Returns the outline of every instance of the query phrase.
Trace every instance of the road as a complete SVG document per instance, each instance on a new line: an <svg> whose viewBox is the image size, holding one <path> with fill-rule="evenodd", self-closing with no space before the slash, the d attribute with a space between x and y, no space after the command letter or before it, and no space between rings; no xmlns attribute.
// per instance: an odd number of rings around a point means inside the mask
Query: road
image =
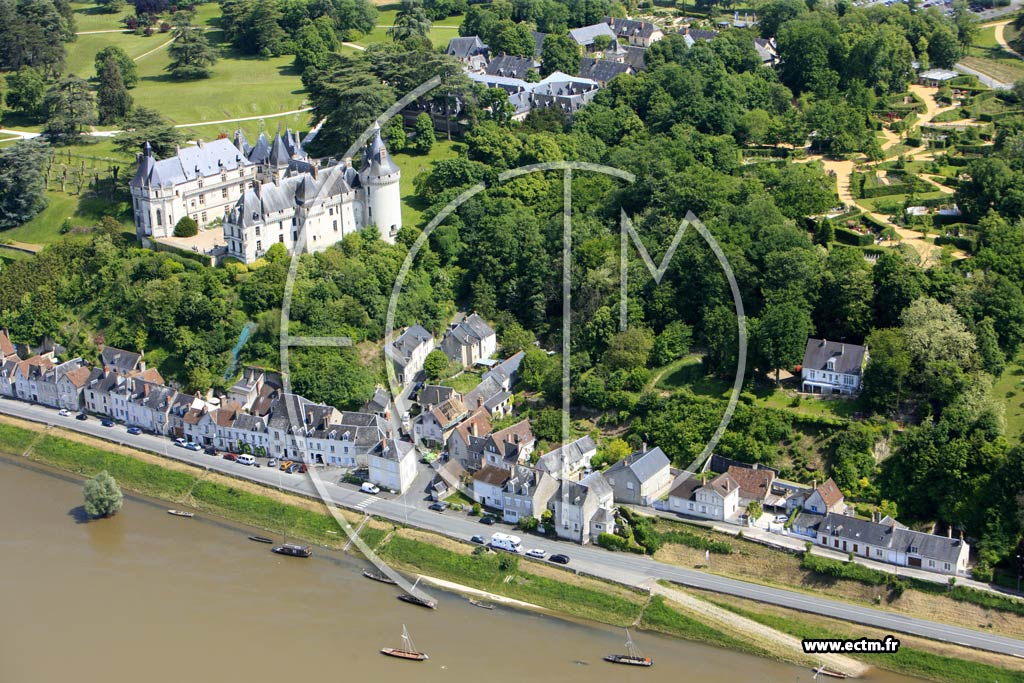
<svg viewBox="0 0 1024 683"><path fill-rule="evenodd" d="M631 553L615 553L593 546L582 546L530 535L526 544L552 553L561 552L571 556L570 568L602 578L645 588L653 581L666 580L683 585L834 618L898 633L905 633L978 649L1024 658L1024 641L959 626L944 624L865 606L856 605L819 596L756 584L663 563ZM168 438L148 434L128 435L123 426L103 427L95 417L85 421L59 417L54 409L4 398L0 402L0 413L76 431L139 449L153 452L208 469L303 495L317 497L313 483L308 476L285 474L276 469L248 467L219 458L175 447ZM477 534L486 536L499 527L486 527L473 518L457 513L437 513L427 509L422 492L412 490L403 496L371 496L360 493L353 487L325 481L324 486L333 504L463 540Z"/></svg>

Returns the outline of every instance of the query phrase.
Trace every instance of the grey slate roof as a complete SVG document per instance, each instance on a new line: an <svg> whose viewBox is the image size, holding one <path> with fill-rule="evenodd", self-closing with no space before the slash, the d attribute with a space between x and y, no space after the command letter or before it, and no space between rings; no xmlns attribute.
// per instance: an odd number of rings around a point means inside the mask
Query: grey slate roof
<svg viewBox="0 0 1024 683"><path fill-rule="evenodd" d="M534 67L533 59L514 55L501 55L492 58L488 64L485 70L487 74L521 79L526 77L528 71Z"/></svg>
<svg viewBox="0 0 1024 683"><path fill-rule="evenodd" d="M277 167L286 167L291 159L291 155L285 142L280 132L278 132L271 147L269 159L270 164Z"/></svg>
<svg viewBox="0 0 1024 683"><path fill-rule="evenodd" d="M431 407L436 406L451 398L455 395L455 391L452 387L437 385L425 385L420 391L416 401L425 407Z"/></svg>
<svg viewBox="0 0 1024 683"><path fill-rule="evenodd" d="M106 367L124 372L128 372L136 369L141 359L141 354L115 348L107 346L100 353L102 365Z"/></svg>
<svg viewBox="0 0 1024 683"><path fill-rule="evenodd" d="M679 31L680 34L690 36L695 41L709 41L717 37L718 31L684 28Z"/></svg>
<svg viewBox="0 0 1024 683"><path fill-rule="evenodd" d="M646 68L645 61L645 57L646 49L638 46L626 46L625 51L624 62L630 66L634 72L638 73Z"/></svg>
<svg viewBox="0 0 1024 683"><path fill-rule="evenodd" d="M820 536L834 537L885 548L892 547L895 528L889 525L882 525L866 520L829 513L822 520L818 526L818 532Z"/></svg>
<svg viewBox="0 0 1024 683"><path fill-rule="evenodd" d="M601 82L607 82L619 75L630 72L632 68L629 64L609 61L607 60L584 57L580 63L579 76Z"/></svg>
<svg viewBox="0 0 1024 683"><path fill-rule="evenodd" d="M829 371L846 374L859 375L863 364L866 347L854 344L809 338L806 347L802 367L817 370L827 370L827 361L831 358L835 359L834 369Z"/></svg>
<svg viewBox="0 0 1024 683"><path fill-rule="evenodd" d="M578 45L586 47L592 44L597 36L605 35L614 40L616 38L616 34L608 24L603 22L597 24L569 30L569 35Z"/></svg>
<svg viewBox="0 0 1024 683"><path fill-rule="evenodd" d="M389 357L398 365L403 368L410 362L413 351L419 346L433 337L425 328L417 324L408 328L391 344L386 347Z"/></svg>
<svg viewBox="0 0 1024 683"><path fill-rule="evenodd" d="M621 18L606 17L603 19L612 29L618 37L627 38L634 36L639 36L645 38L650 38L656 31L660 30L657 25L650 22Z"/></svg>
<svg viewBox="0 0 1024 683"><path fill-rule="evenodd" d="M894 533L893 547L898 551L920 556L942 562L947 562L954 566L965 543L960 538L950 538L903 528L897 526ZM911 548L916 548L916 552L911 552Z"/></svg>
<svg viewBox="0 0 1024 683"><path fill-rule="evenodd" d="M466 37L457 37L450 40L445 53L460 59L467 59L473 56L486 53L489 47L482 42L478 36L470 36Z"/></svg>
<svg viewBox="0 0 1024 683"><path fill-rule="evenodd" d="M381 136L379 125L375 124L374 133L363 154L363 165L360 171L360 175L368 175L372 177L394 174L399 170L392 160L386 149Z"/></svg>
<svg viewBox="0 0 1024 683"><path fill-rule="evenodd" d="M544 39L546 38L548 34L536 31L531 31L531 35L534 41L534 57L539 59L542 56Z"/></svg>
<svg viewBox="0 0 1024 683"><path fill-rule="evenodd" d="M475 313L471 313L461 321L449 330L448 335L452 337L462 346L466 346L474 344L489 336L493 336L495 332L482 318Z"/></svg>
<svg viewBox="0 0 1024 683"><path fill-rule="evenodd" d="M586 458L588 453L592 456L597 446L589 436L584 436L564 446L552 450L540 457L536 464L537 469L547 472L557 477L562 475L562 458L566 467L571 469L580 465Z"/></svg>
<svg viewBox="0 0 1024 683"><path fill-rule="evenodd" d="M671 464L669 459L658 446L645 452L639 451L616 463L606 471L606 476L614 473L628 469L634 474L641 483L648 481Z"/></svg>
<svg viewBox="0 0 1024 683"><path fill-rule="evenodd" d="M485 405L489 400L504 392L498 381L493 377L485 377L476 387L464 396L464 402L468 410L473 411Z"/></svg>
<svg viewBox="0 0 1024 683"><path fill-rule="evenodd" d="M518 375L519 369L526 352L520 351L498 364L484 375L484 377L492 377L506 389L510 388Z"/></svg>
<svg viewBox="0 0 1024 683"><path fill-rule="evenodd" d="M176 156L150 163L144 160L150 157L144 154L140 162L140 168L131 183L136 186L168 186L190 181L200 177L207 177L248 165L247 161L240 150L236 148L231 140L223 138L179 149ZM148 173L143 172L143 164L148 169Z"/></svg>

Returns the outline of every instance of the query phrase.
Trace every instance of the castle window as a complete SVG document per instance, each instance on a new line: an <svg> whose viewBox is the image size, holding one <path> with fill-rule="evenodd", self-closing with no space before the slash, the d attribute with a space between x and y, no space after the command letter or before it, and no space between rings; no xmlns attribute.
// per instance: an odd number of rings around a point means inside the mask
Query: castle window
<svg viewBox="0 0 1024 683"><path fill-rule="evenodd" d="M335 221L332 221L334 233L338 231L338 224L337 220L333 220Z"/></svg>
<svg viewBox="0 0 1024 683"><path fill-rule="evenodd" d="M261 241L259 240L257 240L256 245L256 251L258 252L262 251Z"/></svg>
<svg viewBox="0 0 1024 683"><path fill-rule="evenodd" d="M205 223L207 220L207 214L205 211L201 213L202 220Z"/></svg>
<svg viewBox="0 0 1024 683"><path fill-rule="evenodd" d="M223 171L221 177L221 182L227 182L227 175L226 171Z"/></svg>
<svg viewBox="0 0 1024 683"><path fill-rule="evenodd" d="M199 197L199 201L200 205L205 205L205 194L200 194Z"/></svg>
<svg viewBox="0 0 1024 683"><path fill-rule="evenodd" d="M261 233L260 229L261 230L259 225L255 226L255 235L260 237Z"/></svg>
<svg viewBox="0 0 1024 683"><path fill-rule="evenodd" d="M284 243L284 235L282 234L280 235L279 236L279 243Z"/></svg>
<svg viewBox="0 0 1024 683"><path fill-rule="evenodd" d="M204 179L200 176L198 179L198 187L202 188L203 186Z"/></svg>
<svg viewBox="0 0 1024 683"><path fill-rule="evenodd" d="M225 198L225 200L228 196L228 189L229 188L226 187L222 188L222 198Z"/></svg>
<svg viewBox="0 0 1024 683"><path fill-rule="evenodd" d="M293 242L296 242L297 240L297 231L293 231L292 234L292 238Z"/></svg>
<svg viewBox="0 0 1024 683"><path fill-rule="evenodd" d="M240 178L244 178L245 174L245 170L242 168L240 168L239 171L239 176Z"/></svg>
<svg viewBox="0 0 1024 683"><path fill-rule="evenodd" d="M333 216L334 212L334 208L332 207L330 207L329 210L329 215L332 216Z"/></svg>
<svg viewBox="0 0 1024 683"><path fill-rule="evenodd" d="M162 215L160 209L156 209L156 224L162 226L163 224L162 219Z"/></svg>

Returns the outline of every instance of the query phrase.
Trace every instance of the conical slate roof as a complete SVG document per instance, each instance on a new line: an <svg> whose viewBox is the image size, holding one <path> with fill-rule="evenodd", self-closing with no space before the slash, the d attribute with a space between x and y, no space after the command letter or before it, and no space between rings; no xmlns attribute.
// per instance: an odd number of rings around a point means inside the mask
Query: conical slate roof
<svg viewBox="0 0 1024 683"><path fill-rule="evenodd" d="M400 171L390 158L381 135L381 131L379 125L375 123L373 136L370 142L364 150L363 165L360 175L378 176L394 174Z"/></svg>

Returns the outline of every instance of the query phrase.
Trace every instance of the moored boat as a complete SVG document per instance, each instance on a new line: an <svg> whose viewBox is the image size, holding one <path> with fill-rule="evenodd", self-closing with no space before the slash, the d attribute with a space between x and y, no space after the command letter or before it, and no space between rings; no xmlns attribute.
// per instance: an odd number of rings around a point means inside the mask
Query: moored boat
<svg viewBox="0 0 1024 683"><path fill-rule="evenodd" d="M280 546L276 546L272 548L272 552L290 556L307 558L311 556L311 549L307 546L300 546L286 543Z"/></svg>
<svg viewBox="0 0 1024 683"><path fill-rule="evenodd" d="M604 656L604 660L612 663L635 666L649 667L653 665L653 659L643 656L633 642L627 628L626 633L627 637L626 646L628 654L612 654Z"/></svg>
<svg viewBox="0 0 1024 683"><path fill-rule="evenodd" d="M190 512L173 509L166 510L171 515L183 517L190 518L194 517L194 513Z"/></svg>
<svg viewBox="0 0 1024 683"><path fill-rule="evenodd" d="M391 585L396 585L397 582L381 572L377 572L369 570L363 570L363 576L372 580Z"/></svg>
<svg viewBox="0 0 1024 683"><path fill-rule="evenodd" d="M436 609L437 605L436 601L417 595L417 586L420 579L417 578L409 592L399 595L398 599L412 604L432 609Z"/></svg>
<svg viewBox="0 0 1024 683"><path fill-rule="evenodd" d="M469 599L469 603L474 606L489 610L493 609L494 605L484 602L479 601L471 598Z"/></svg>
<svg viewBox="0 0 1024 683"><path fill-rule="evenodd" d="M840 679L845 679L849 677L846 673L829 669L823 666L821 666L813 671L815 671L814 680L820 675Z"/></svg>
<svg viewBox="0 0 1024 683"><path fill-rule="evenodd" d="M273 543L273 539L261 536L252 535L247 538L252 541L269 544Z"/></svg>
<svg viewBox="0 0 1024 683"><path fill-rule="evenodd" d="M427 654L416 650L407 629L403 624L402 643L402 648L393 648L387 647L381 649L381 653L388 656L416 661L423 661L429 659Z"/></svg>

